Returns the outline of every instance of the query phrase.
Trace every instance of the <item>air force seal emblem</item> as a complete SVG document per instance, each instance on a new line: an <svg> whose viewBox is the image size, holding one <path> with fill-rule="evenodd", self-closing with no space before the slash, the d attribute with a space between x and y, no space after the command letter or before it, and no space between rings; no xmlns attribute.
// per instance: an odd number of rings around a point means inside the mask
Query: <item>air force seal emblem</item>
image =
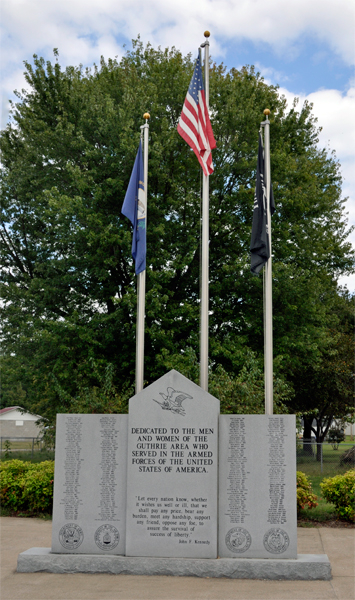
<svg viewBox="0 0 355 600"><path fill-rule="evenodd" d="M113 526L109 524L106 524L101 526L96 530L94 538L96 544L101 550L108 551L113 549L119 544L120 536L118 530Z"/></svg>

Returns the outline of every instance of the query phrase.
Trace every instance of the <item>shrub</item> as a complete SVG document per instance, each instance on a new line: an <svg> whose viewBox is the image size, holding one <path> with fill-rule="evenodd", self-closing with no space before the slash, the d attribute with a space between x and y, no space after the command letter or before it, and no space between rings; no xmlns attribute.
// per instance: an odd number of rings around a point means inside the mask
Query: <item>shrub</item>
<svg viewBox="0 0 355 600"><path fill-rule="evenodd" d="M53 492L54 470L54 461L45 461L41 463L32 464L25 474L23 480L23 498L29 510L36 511L51 512L53 503Z"/></svg>
<svg viewBox="0 0 355 600"><path fill-rule="evenodd" d="M355 509L354 505L355 501L355 470L350 470L342 475L337 475L334 477L324 479L320 484L323 497L329 502L334 504L337 512L341 518L349 520L354 520L355 514Z"/></svg>
<svg viewBox="0 0 355 600"><path fill-rule="evenodd" d="M4 445L5 450L4 451L4 455L5 459L8 459L10 457L11 443L9 440L5 440Z"/></svg>
<svg viewBox="0 0 355 600"><path fill-rule="evenodd" d="M35 512L50 512L52 508L53 496L54 461L46 461L38 464L17 460L12 460L0 463L0 497L2 506L14 510L27 510Z"/></svg>
<svg viewBox="0 0 355 600"><path fill-rule="evenodd" d="M317 496L313 492L311 483L309 479L303 472L297 471L297 512L299 513L302 509L306 508L310 509L318 506L317 500Z"/></svg>
<svg viewBox="0 0 355 600"><path fill-rule="evenodd" d="M333 428L328 431L327 441L331 444L333 449L337 450L339 446L339 444L345 440L345 435L344 430L337 428Z"/></svg>
<svg viewBox="0 0 355 600"><path fill-rule="evenodd" d="M27 471L30 463L24 462L20 460L12 460L0 463L0 498L2 506L16 510L23 508L24 502L22 495L23 495L23 476Z"/></svg>

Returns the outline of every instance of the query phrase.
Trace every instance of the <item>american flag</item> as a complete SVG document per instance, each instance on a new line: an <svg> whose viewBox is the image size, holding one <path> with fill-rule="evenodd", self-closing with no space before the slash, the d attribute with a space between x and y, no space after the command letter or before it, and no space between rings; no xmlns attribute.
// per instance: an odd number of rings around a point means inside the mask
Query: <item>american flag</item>
<svg viewBox="0 0 355 600"><path fill-rule="evenodd" d="M209 117L206 101L201 67L200 56L198 56L194 72L188 90L183 107L178 126L177 131L192 149L196 155L205 175L211 174L214 170L212 162L212 150L216 145Z"/></svg>

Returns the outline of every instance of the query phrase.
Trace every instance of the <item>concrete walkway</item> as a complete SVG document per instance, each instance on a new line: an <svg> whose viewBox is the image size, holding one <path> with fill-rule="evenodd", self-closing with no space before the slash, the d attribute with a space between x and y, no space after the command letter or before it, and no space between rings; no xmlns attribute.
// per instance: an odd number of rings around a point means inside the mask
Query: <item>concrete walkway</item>
<svg viewBox="0 0 355 600"><path fill-rule="evenodd" d="M331 581L287 581L207 579L180 577L135 576L99 574L69 574L61 575L46 573L16 573L17 558L19 553L32 547L51 547L51 522L34 519L2 517L0 521L1 541L1 579L0 596L1 600L270 600L355 600L354 554L355 544L355 529L311 528L298 528L298 553L327 554L331 562L333 578Z"/></svg>

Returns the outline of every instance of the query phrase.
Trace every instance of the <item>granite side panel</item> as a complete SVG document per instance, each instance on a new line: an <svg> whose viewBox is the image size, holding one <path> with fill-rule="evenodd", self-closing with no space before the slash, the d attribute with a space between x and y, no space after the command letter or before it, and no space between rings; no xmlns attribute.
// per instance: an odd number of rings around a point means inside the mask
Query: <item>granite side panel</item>
<svg viewBox="0 0 355 600"><path fill-rule="evenodd" d="M291 415L220 415L219 428L219 556L227 558L296 558L297 554L296 462L296 434L295 417Z"/></svg>
<svg viewBox="0 0 355 600"><path fill-rule="evenodd" d="M110 554L125 554L126 475L127 465L127 435L128 415L105 414L59 414L57 418L52 535L52 551L57 553Z"/></svg>

